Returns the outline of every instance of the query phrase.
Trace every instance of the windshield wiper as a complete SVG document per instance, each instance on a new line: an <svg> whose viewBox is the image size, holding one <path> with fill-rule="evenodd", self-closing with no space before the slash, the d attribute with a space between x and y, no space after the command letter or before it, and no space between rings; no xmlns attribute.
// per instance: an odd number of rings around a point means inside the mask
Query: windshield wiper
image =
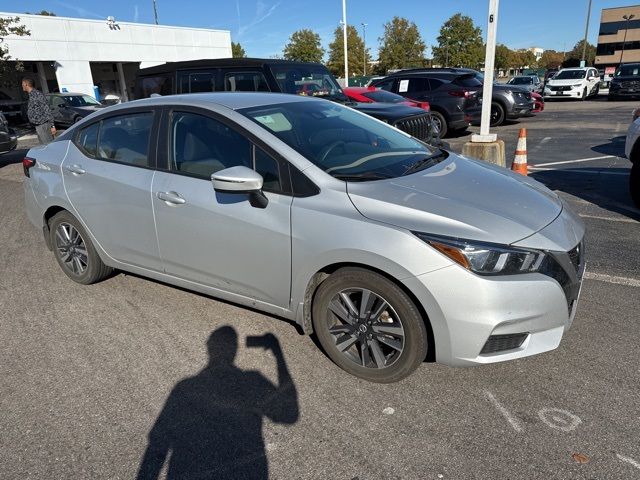
<svg viewBox="0 0 640 480"><path fill-rule="evenodd" d="M336 174L332 176L338 179L348 181L358 181L379 180L393 178L390 176L376 173L372 172L363 172L365 173L343 174Z"/></svg>
<svg viewBox="0 0 640 480"><path fill-rule="evenodd" d="M408 167L402 175L405 176L420 170L428 168L436 164L441 162L447 156L443 150L438 153L420 160Z"/></svg>

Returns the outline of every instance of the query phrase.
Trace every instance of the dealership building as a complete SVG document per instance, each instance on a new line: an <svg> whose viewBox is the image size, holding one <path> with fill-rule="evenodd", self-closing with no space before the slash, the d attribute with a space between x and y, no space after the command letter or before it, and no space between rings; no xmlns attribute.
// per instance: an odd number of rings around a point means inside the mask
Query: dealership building
<svg viewBox="0 0 640 480"><path fill-rule="evenodd" d="M595 63L595 66L610 75L620 63L640 62L640 5L634 6L602 9L601 19Z"/></svg>
<svg viewBox="0 0 640 480"><path fill-rule="evenodd" d="M125 101L132 97L135 77L138 69L175 61L232 57L230 31L121 22L112 17L102 20L94 20L0 12L0 17L20 17L20 23L30 31L30 36L9 35L3 39L12 59L18 59L23 63L25 71L18 75L10 88L2 87L3 91L16 98L20 93L19 78L26 75L34 78L38 87L46 93L58 91L76 92L101 97L111 94L116 95Z"/></svg>

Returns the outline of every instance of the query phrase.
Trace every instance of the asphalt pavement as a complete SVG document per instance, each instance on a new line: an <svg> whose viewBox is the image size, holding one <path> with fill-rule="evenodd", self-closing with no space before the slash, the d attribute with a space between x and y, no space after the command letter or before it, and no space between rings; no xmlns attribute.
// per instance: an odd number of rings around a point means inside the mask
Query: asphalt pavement
<svg viewBox="0 0 640 480"><path fill-rule="evenodd" d="M548 103L545 113L497 129L511 159L520 126L527 126L529 157L534 177L556 190L581 215L587 226L587 273L575 322L557 350L527 359L461 370L424 362L415 374L398 384L380 385L358 380L334 366L314 344L287 321L123 272L93 286L76 285L62 273L38 232L25 217L22 196L22 167L0 155L0 477L8 479L118 479L143 478L185 478L194 463L206 473L201 478L344 479L640 479L640 335L640 212L632 206L627 189L629 162L621 156L632 103L595 101ZM467 136L451 140L452 148L459 151ZM248 337L274 335L259 342Z"/></svg>

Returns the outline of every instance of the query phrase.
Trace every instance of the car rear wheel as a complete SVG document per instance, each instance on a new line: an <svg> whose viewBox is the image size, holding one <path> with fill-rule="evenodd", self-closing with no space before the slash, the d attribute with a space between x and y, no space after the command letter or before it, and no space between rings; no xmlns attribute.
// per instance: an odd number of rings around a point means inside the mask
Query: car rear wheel
<svg viewBox="0 0 640 480"><path fill-rule="evenodd" d="M319 286L313 300L312 316L315 333L326 354L340 367L351 374L369 381L383 383L396 382L410 375L425 359L428 346L426 327L419 310L409 297L395 284L383 276L362 268L344 268L335 272Z"/></svg>
<svg viewBox="0 0 640 480"><path fill-rule="evenodd" d="M438 131L439 138L444 138L448 133L448 127L447 122L444 116L440 113L436 111L432 111L431 114L433 123L435 127Z"/></svg>
<svg viewBox="0 0 640 480"><path fill-rule="evenodd" d="M499 126L503 124L505 120L505 110L500 103L494 102L491 105L490 122L490 126L493 127Z"/></svg>
<svg viewBox="0 0 640 480"><path fill-rule="evenodd" d="M636 207L640 209L640 163L637 162L632 165L629 181L629 186L631 197Z"/></svg>
<svg viewBox="0 0 640 480"><path fill-rule="evenodd" d="M50 220L50 229L51 243L56 260L65 274L74 281L78 283L88 285L102 280L112 273L113 269L103 264L87 233L78 220L67 211L61 211Z"/></svg>

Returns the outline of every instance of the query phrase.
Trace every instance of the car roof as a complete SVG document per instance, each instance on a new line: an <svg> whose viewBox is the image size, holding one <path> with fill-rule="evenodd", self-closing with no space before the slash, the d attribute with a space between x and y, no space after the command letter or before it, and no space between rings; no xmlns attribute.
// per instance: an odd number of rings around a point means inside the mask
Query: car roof
<svg viewBox="0 0 640 480"><path fill-rule="evenodd" d="M292 103L308 101L324 101L313 97L289 94L265 92L213 92L211 93L198 93L162 96L157 96L123 103L109 107L110 111L114 111L133 107L148 106L180 105L185 106L195 106L219 105L234 110L253 107L267 106L277 104Z"/></svg>
<svg viewBox="0 0 640 480"><path fill-rule="evenodd" d="M312 65L316 66L321 64L310 62L304 62L279 59L243 58L219 58L217 59L205 59L176 62L168 62L161 65L140 69L138 75L144 76L162 73L168 73L177 70L206 67L262 67L265 65Z"/></svg>
<svg viewBox="0 0 640 480"><path fill-rule="evenodd" d="M87 95L86 93L76 92L52 92L54 93L50 93L47 95L54 96L63 96L61 97L68 96L83 96Z"/></svg>

